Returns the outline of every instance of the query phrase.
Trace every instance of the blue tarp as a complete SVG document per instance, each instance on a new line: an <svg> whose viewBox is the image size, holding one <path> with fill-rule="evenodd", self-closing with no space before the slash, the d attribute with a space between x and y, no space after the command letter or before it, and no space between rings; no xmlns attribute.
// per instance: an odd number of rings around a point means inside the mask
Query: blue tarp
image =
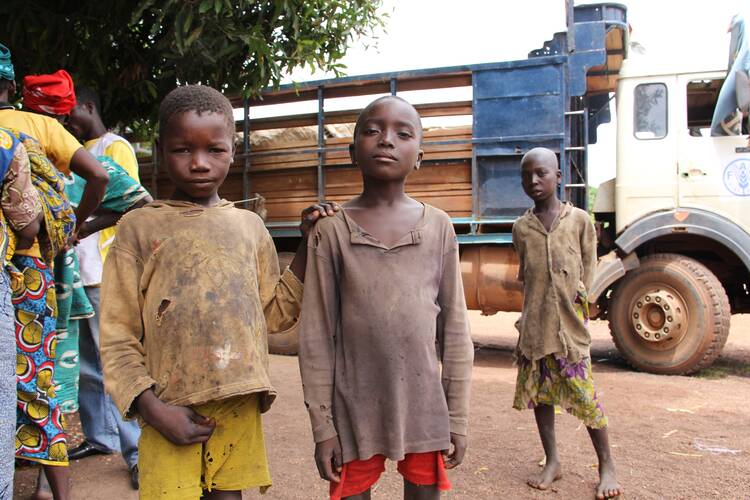
<svg viewBox="0 0 750 500"><path fill-rule="evenodd" d="M739 110L741 104L738 99L737 82L743 85L747 83L750 72L750 51L748 45L748 35L746 31L746 16L738 14L733 17L730 27L731 32L728 69L727 75L719 94L711 125L711 136L740 135L742 114ZM746 92L750 92L750 89L740 89Z"/></svg>

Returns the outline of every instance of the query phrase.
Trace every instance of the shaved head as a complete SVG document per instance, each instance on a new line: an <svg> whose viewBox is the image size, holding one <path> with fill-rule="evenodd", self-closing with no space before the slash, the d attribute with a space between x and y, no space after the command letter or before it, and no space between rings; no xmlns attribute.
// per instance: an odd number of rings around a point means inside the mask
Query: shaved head
<svg viewBox="0 0 750 500"><path fill-rule="evenodd" d="M539 147L530 150L522 157L521 164L522 169L526 164L532 164L543 165L556 170L559 169L557 157L553 151L547 148Z"/></svg>
<svg viewBox="0 0 750 500"><path fill-rule="evenodd" d="M421 143L422 140L423 132L420 114L413 105L401 97L393 95L387 95L376 99L366 106L360 113L356 122L353 136L353 140L355 140L364 122L369 116L371 110L380 104L386 101L393 100L405 104L405 107L410 108L409 112L414 123Z"/></svg>

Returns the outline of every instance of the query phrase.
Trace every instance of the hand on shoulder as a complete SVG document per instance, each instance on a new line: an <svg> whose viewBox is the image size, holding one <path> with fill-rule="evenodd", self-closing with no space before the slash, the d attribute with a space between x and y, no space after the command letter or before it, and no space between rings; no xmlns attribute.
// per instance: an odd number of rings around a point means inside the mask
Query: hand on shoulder
<svg viewBox="0 0 750 500"><path fill-rule="evenodd" d="M334 216L341 208L339 204L335 202L329 202L323 201L316 204L314 204L304 209L301 214L301 222L300 227L303 237L307 237L317 222L322 218Z"/></svg>

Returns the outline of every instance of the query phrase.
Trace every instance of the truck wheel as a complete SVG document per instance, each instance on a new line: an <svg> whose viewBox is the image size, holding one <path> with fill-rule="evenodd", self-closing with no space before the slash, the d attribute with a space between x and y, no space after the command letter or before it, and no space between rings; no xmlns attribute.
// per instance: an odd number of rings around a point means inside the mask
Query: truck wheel
<svg viewBox="0 0 750 500"><path fill-rule="evenodd" d="M731 315L728 298L720 282L710 270L696 260L677 254L654 254L642 259L640 267L628 273L614 291L609 311L610 330L618 350L635 369L660 374L689 374L710 366L719 355L727 339Z"/></svg>
<svg viewBox="0 0 750 500"><path fill-rule="evenodd" d="M272 354L291 355L296 355L299 350L299 323L288 330L281 332L268 335L269 352ZM279 266L282 272L291 262L294 256L293 252L280 252L278 256Z"/></svg>

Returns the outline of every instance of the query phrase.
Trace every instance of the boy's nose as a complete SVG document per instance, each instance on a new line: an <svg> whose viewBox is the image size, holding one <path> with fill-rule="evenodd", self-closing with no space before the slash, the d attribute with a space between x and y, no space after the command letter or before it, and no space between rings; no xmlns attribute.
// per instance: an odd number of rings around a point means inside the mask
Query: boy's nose
<svg viewBox="0 0 750 500"><path fill-rule="evenodd" d="M394 143L394 140L393 135L396 133L388 129L387 129L383 131L384 132L380 135L380 139L379 144L384 146L388 146L392 147Z"/></svg>
<svg viewBox="0 0 750 500"><path fill-rule="evenodd" d="M206 171L210 169L208 164L206 155L199 152L192 155L192 159L190 167L191 167L191 171Z"/></svg>

